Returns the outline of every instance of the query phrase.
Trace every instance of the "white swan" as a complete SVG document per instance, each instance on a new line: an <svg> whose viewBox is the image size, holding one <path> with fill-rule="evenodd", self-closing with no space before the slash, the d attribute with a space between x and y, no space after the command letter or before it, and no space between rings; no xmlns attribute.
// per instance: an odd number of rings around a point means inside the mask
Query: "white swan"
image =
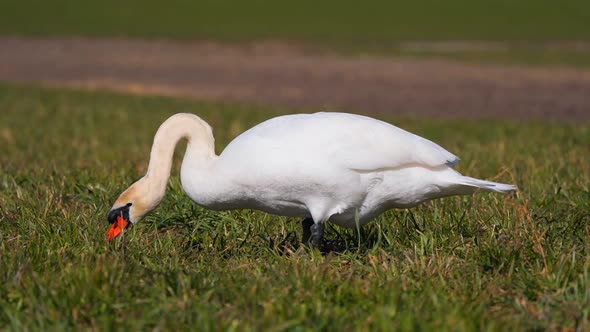
<svg viewBox="0 0 590 332"><path fill-rule="evenodd" d="M134 224L159 204L164 196L171 169L174 148L181 138L189 139L181 170L181 181L183 189L192 200L203 207L219 210L238 209L255 209L278 215L305 218L303 240L317 246L322 243L324 224L328 220L343 227L354 227L357 210L360 225L365 224L388 209L412 207L431 199L454 195L470 194L478 189L503 193L516 190L516 186L485 181L463 176L451 167L458 162L458 158L435 143L389 124L369 117L340 113L317 113L280 116L266 121L245 132L232 141L218 157L214 151L214 139L211 127L203 120L192 114L176 114L162 124L155 135L146 175L123 192L114 204L107 218L112 225L107 238L116 237L129 223Z"/></svg>

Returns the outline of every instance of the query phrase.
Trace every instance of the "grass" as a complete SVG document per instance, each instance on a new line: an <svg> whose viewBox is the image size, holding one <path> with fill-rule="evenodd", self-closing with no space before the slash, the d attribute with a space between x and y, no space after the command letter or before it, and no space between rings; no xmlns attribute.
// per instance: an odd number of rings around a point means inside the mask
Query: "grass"
<svg viewBox="0 0 590 332"><path fill-rule="evenodd" d="M120 37L194 39L237 41L266 39L293 40L338 50L347 49L362 52L413 56L416 52L404 52L403 43L409 41L495 41L508 42L506 51L485 51L421 52L417 55L481 61L553 64L590 66L590 2L583 0L565 0L557 3L547 0L508 1L431 0L403 1L371 0L362 2L326 0L321 2L308 0L296 1L200 1L172 0L167 2L130 0L123 2L111 0L82 2L67 0L44 1L38 0L5 0L0 15L0 35ZM545 45L558 41L582 41L586 46L580 49L562 43L548 51Z"/></svg>
<svg viewBox="0 0 590 332"><path fill-rule="evenodd" d="M446 1L422 0L409 2L403 1L370 0L365 2L326 0L321 2L308 0L294 1L227 1L207 0L199 1L171 0L167 2L130 0L123 2L111 0L82 2L67 0L57 0L50 2L38 0L21 1L5 0L0 18L0 32L9 34L119 36L223 39L283 39L365 41L436 40L510 40L519 41L590 40L590 4L584 0L564 0L558 5L548 0L528 0L516 2L507 0L487 1L450 0Z"/></svg>
<svg viewBox="0 0 590 332"><path fill-rule="evenodd" d="M4 86L0 90L0 330L88 329L97 330L179 329L222 330L439 330L460 331L543 330L586 330L590 328L590 157L587 149L590 138L590 124L401 119L388 119L405 128L434 140L463 157L458 169L468 175L508 182L516 181L522 191L508 196L488 194L441 199L411 210L390 211L362 229L360 246L354 231L328 227L330 237L340 235L349 241L348 250L326 256L301 248L294 239L300 235L299 220L273 216L255 211L214 212L198 208L182 192L177 175L178 159L165 202L151 215L113 244L105 243L107 212L117 195L145 171L151 139L160 122L175 112L193 112L205 118L215 129L218 151L236 135L264 119L292 110L283 109L200 103L174 99Z"/></svg>

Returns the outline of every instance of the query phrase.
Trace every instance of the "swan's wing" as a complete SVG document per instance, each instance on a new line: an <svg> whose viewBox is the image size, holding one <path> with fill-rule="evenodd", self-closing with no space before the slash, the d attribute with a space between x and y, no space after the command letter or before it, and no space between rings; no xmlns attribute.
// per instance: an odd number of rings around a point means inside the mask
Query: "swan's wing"
<svg viewBox="0 0 590 332"><path fill-rule="evenodd" d="M389 124L372 118L357 115L338 113L317 113L282 116L266 121L247 131L230 143L220 156L228 164L254 163L265 169L292 168L287 165L299 167L313 164L317 168L320 164L329 168L349 169L361 171L368 171L380 169L397 168L412 165L422 165L426 167L435 167L447 164L453 164L459 161L457 157L435 143Z"/></svg>
<svg viewBox="0 0 590 332"><path fill-rule="evenodd" d="M341 122L334 120L335 126L341 126L342 130L336 129L334 137L338 141L343 141L347 144L338 144L334 142L333 158L339 158L342 165L350 169L362 171L397 168L414 165L429 167L437 167L443 165L452 165L457 163L459 158L437 144L431 141L384 122L367 117L354 115L340 118Z"/></svg>

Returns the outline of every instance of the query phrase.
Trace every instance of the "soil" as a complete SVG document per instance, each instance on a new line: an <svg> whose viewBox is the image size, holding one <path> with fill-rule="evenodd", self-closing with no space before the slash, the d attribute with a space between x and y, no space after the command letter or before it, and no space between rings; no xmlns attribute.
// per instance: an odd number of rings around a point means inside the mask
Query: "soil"
<svg viewBox="0 0 590 332"><path fill-rule="evenodd" d="M365 56L347 56L309 52L301 45L277 42L257 42L238 44L206 42L145 41L118 39L31 39L0 37L0 81L19 83L106 89L143 94L169 95L216 101L229 101L331 110L343 110L362 113L464 118L545 119L572 121L590 121L590 72L573 68L557 68L471 64L440 60L423 60Z"/></svg>

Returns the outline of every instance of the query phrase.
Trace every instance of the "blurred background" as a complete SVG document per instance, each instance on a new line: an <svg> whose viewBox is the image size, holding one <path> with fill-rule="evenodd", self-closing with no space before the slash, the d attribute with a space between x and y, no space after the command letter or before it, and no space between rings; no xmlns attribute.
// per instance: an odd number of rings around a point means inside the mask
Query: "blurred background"
<svg viewBox="0 0 590 332"><path fill-rule="evenodd" d="M590 0L393 0L205 1L173 0L0 0L0 330L132 330L274 331L590 331ZM469 176L518 185L515 195L480 194L432 201L410 210L390 210L359 231L327 227L328 238L351 240L349 250L324 257L299 247L300 220L250 210L210 211L197 206L184 194L178 175L184 142L178 146L167 194L159 207L115 243L105 244L108 211L119 194L146 172L151 144L158 126L175 112L197 113L214 128L217 152L246 129L277 115L321 110L365 113L432 140L462 158L456 169Z"/></svg>
<svg viewBox="0 0 590 332"><path fill-rule="evenodd" d="M345 110L358 112L453 117L588 120L590 116L590 2L582 0L548 1L469 1L465 0L369 1L200 1L174 0L166 1L36 1L3 0L0 15L0 80L6 81L120 90L128 92L185 96L199 99L231 101L287 106Z"/></svg>

